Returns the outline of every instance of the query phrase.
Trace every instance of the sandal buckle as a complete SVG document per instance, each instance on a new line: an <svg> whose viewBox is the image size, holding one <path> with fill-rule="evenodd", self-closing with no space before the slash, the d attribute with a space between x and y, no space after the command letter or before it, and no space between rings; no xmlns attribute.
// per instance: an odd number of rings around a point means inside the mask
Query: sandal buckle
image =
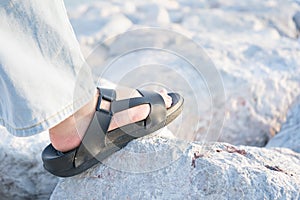
<svg viewBox="0 0 300 200"><path fill-rule="evenodd" d="M97 106L96 107L96 111L104 112L105 113L110 115L114 115L113 114L111 111L111 109L109 110L104 109L100 107L102 100L105 100L110 102L111 104L113 101L114 100L110 97L102 94L100 94L98 98Z"/></svg>

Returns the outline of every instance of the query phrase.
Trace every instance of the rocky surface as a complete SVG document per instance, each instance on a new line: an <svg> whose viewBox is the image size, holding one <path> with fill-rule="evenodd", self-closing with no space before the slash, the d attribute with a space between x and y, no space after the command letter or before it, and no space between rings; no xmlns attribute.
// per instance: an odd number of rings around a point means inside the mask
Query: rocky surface
<svg viewBox="0 0 300 200"><path fill-rule="evenodd" d="M273 148L269 149L243 146L235 146L225 143L215 143L205 144L197 142L193 142L189 144L185 144L175 140L168 139L158 136L150 136L130 143L127 147L117 153L105 161L106 165L97 165L86 172L74 177L62 179L55 189L51 197L52 200L61 199L175 199L273 199L299 199L300 181L300 155L288 149L282 148ZM172 151L175 156L170 160L168 155L151 158L150 152L167 152L171 149L177 149ZM133 157L128 156L131 152L135 152ZM144 156L143 152L149 152L148 156Z"/></svg>
<svg viewBox="0 0 300 200"><path fill-rule="evenodd" d="M38 135L26 138L18 138L11 135L4 129L0 127L0 133L1 137L0 144L0 158L1 162L0 167L0 199L12 199L16 200L31 199L49 199L50 195L58 181L58 178L53 176L44 170L41 160L41 153L43 149L49 142L47 132Z"/></svg>
<svg viewBox="0 0 300 200"><path fill-rule="evenodd" d="M298 11L298 13L297 11L293 17L293 20L297 29L298 33L297 34L298 38L300 34L300 11Z"/></svg>
<svg viewBox="0 0 300 200"><path fill-rule="evenodd" d="M294 106L291 109L287 117L287 121L283 124L281 131L270 140L266 146L267 147L283 147L291 149L296 152L300 153L300 100L296 101Z"/></svg>

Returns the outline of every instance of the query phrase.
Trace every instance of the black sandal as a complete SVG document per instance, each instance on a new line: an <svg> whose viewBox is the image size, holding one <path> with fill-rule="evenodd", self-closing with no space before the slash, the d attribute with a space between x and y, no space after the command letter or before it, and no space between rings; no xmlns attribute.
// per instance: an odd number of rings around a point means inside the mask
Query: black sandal
<svg viewBox="0 0 300 200"><path fill-rule="evenodd" d="M69 177L81 173L111 155L125 146L132 140L149 134L165 126L175 119L181 112L183 107L183 99L178 93L169 93L168 95L172 97L172 106L166 110L164 101L160 94L153 92L138 90L142 97L139 97L116 101L116 93L114 90L101 88L95 114L86 132L80 145L76 148L68 152L63 153L56 150L51 144L46 147L42 153L42 158L45 169L54 175L62 177ZM108 132L107 131L113 114L142 104L150 104L150 112L147 118L144 120L121 127ZM111 102L110 110L104 110L99 107L102 99L106 100Z"/></svg>

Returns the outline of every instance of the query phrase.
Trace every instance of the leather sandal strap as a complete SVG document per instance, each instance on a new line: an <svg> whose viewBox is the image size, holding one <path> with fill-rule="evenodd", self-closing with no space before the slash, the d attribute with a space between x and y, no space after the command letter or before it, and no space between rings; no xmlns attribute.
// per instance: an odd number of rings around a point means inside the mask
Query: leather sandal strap
<svg viewBox="0 0 300 200"><path fill-rule="evenodd" d="M90 124L86 132L80 145L77 150L74 163L75 167L77 167L89 160L95 157L105 146L105 137L111 121L112 115L111 111L102 109L100 107L102 99L112 102L116 100L116 94L114 90L106 89L101 89L96 108L96 111Z"/></svg>
<svg viewBox="0 0 300 200"><path fill-rule="evenodd" d="M127 109L135 107L141 105L146 104L150 104L149 100L143 97L133 97L135 98L125 99L121 100L112 102L111 107L111 112L114 114L121 111L127 110Z"/></svg>
<svg viewBox="0 0 300 200"><path fill-rule="evenodd" d="M149 102L150 106L150 111L148 116L145 120L145 128L147 128L155 124L162 124L166 122L167 112L167 111L163 97L159 94L155 92L141 90L139 91L145 100L145 101Z"/></svg>
<svg viewBox="0 0 300 200"><path fill-rule="evenodd" d="M137 91L143 96L141 97L136 97L117 101L113 101L111 104L111 110L112 114L135 107L141 105L145 104L149 104L150 108L150 112L145 121L145 126L151 126L152 123L156 124L161 123L166 120L166 109L164 100L161 95L155 92L140 90Z"/></svg>

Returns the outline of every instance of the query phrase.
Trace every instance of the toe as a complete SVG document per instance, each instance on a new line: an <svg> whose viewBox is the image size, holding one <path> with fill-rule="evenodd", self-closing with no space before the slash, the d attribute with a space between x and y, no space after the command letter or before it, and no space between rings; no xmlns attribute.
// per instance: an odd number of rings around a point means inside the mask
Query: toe
<svg viewBox="0 0 300 200"><path fill-rule="evenodd" d="M167 108L171 107L172 101L172 97L168 95L167 90L165 89L161 89L163 90L160 90L159 94L163 97L166 107Z"/></svg>

